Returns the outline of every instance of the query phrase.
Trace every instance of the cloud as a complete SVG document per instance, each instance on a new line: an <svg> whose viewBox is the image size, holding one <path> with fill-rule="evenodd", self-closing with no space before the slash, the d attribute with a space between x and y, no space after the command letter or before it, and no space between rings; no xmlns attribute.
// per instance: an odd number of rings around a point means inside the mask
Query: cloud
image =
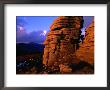
<svg viewBox="0 0 110 90"><path fill-rule="evenodd" d="M30 42L43 43L46 37L46 36L40 34L44 32L42 31L35 31L28 33L27 32L18 30L17 32L17 36L16 39L17 43L20 42L25 43L26 42Z"/></svg>
<svg viewBox="0 0 110 90"><path fill-rule="evenodd" d="M39 30L41 31L37 30L33 31L34 32L27 33L26 28L24 28L28 25L29 25L29 21L28 24L26 19L27 18L22 17L18 17L20 16L16 17L16 26L17 24L16 28L17 26L16 32L17 38L16 36L16 41L19 42L32 42L43 43L46 37L45 32L46 34L45 30ZM87 17L89 16L84 16L84 27L82 29L82 35L86 34L85 33L85 28L88 27L91 22L91 21L95 18L91 16ZM47 29L46 31L48 32Z"/></svg>
<svg viewBox="0 0 110 90"><path fill-rule="evenodd" d="M43 43L46 37L44 34L41 33L44 33L44 30L38 31L38 30L28 33L27 32L25 28L28 23L27 22L26 18L24 17L18 17L20 16L16 17L16 42L22 43L29 42Z"/></svg>
<svg viewBox="0 0 110 90"><path fill-rule="evenodd" d="M26 18L17 16L16 19L16 30L19 30L19 28L25 29L25 25L27 25L28 24Z"/></svg>

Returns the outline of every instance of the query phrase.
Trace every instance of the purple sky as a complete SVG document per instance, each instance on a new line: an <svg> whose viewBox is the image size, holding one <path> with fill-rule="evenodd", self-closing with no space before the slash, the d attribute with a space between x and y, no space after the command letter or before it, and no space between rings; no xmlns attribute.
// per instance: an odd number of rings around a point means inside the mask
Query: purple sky
<svg viewBox="0 0 110 90"><path fill-rule="evenodd" d="M16 19L16 33L17 37L16 39L18 44L19 41L19 43L34 42L39 43L43 43L43 42L45 39L47 32L49 32L50 28L51 23L52 25L53 20L57 18L57 16L17 16ZM83 17L84 19L84 27L82 29L84 35L84 32L85 28L89 26L94 17L92 16L85 16Z"/></svg>

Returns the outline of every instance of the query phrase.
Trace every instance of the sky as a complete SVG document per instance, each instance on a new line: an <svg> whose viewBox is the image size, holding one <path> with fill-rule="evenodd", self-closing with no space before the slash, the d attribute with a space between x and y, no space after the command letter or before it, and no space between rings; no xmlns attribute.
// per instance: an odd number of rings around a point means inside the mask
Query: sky
<svg viewBox="0 0 110 90"><path fill-rule="evenodd" d="M39 43L43 43L45 39L47 34L50 30L50 27L54 19L55 19L59 16L16 16L16 39L17 43L27 43L32 42ZM85 31L85 28L89 26L92 21L94 17L92 16L83 16L84 20L84 24L82 29L83 33L81 34L85 34L84 29Z"/></svg>

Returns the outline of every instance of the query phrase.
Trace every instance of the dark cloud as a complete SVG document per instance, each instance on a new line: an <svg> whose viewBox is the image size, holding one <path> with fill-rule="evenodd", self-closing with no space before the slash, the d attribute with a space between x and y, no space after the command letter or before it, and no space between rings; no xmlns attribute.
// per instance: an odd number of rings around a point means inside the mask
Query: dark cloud
<svg viewBox="0 0 110 90"><path fill-rule="evenodd" d="M34 42L41 43L45 40L45 36L44 36L40 34L44 31L36 31L28 33L26 31L25 27L27 24L26 19L23 17L16 17L16 31L17 29L16 34L16 42L22 42L20 43L24 42L22 43L29 42Z"/></svg>
<svg viewBox="0 0 110 90"><path fill-rule="evenodd" d="M22 17L16 17L16 24L17 30L16 28L17 32L16 30L17 35L16 33L17 37L16 39L18 43L19 42L30 42L43 43L46 37L47 36L45 36L41 33L43 33L43 30L39 31L41 30L37 30L33 32L27 33L26 28L25 30L26 24L27 26L29 22L27 23L26 18ZM88 27L94 18L93 16L88 16L90 17L87 16L82 17L84 18L84 25L82 29L82 34L85 35L85 28Z"/></svg>
<svg viewBox="0 0 110 90"><path fill-rule="evenodd" d="M46 37L46 36L41 35L42 32L43 34L43 31L38 31L34 32L36 31L29 33L24 32L26 31L22 31L18 30L17 33L17 37L16 41L19 42L25 42L23 43L28 42L30 42L43 43Z"/></svg>

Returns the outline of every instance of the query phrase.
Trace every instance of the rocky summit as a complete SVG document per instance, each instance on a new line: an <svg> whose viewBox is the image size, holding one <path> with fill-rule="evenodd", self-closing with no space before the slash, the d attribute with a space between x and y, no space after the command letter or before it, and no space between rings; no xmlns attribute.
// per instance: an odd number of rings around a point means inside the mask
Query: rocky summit
<svg viewBox="0 0 110 90"><path fill-rule="evenodd" d="M79 48L79 44L81 32L81 28L83 27L83 23L84 21L82 16L60 16L56 19L55 19L53 23L50 27L50 32L48 34L44 43L45 46L44 51L43 60L43 64L44 64L49 67L59 67L59 64L61 67L60 63L61 64L67 65L73 62L78 62L78 60L75 60L74 57L73 53Z"/></svg>
<svg viewBox="0 0 110 90"><path fill-rule="evenodd" d="M75 73L73 74L79 73L77 74L83 73L81 74L89 73L93 73L94 71L93 65L94 63L94 21L87 29L86 27L85 33L86 31L85 37L82 38L81 32L81 28L83 28L83 26L84 20L82 16L60 16L56 19L55 19L50 27L50 31L47 36L45 41L44 42L45 47L44 50L43 59L43 63L49 70L53 72L57 72L61 74L66 74Z"/></svg>

